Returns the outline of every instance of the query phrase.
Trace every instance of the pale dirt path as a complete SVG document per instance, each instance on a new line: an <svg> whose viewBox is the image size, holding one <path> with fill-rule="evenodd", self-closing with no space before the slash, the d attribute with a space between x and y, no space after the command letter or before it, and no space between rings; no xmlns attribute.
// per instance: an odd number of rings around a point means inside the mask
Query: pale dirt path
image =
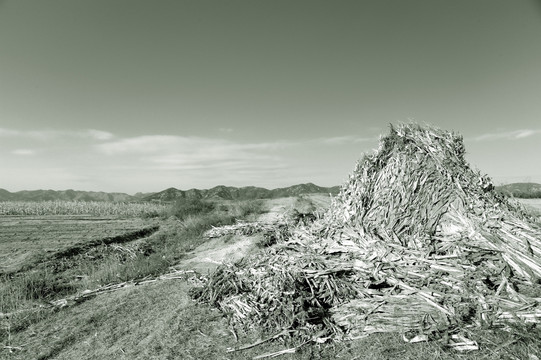
<svg viewBox="0 0 541 360"><path fill-rule="evenodd" d="M211 271L224 262L234 262L239 260L250 253L258 250L257 243L261 238L261 235L257 234L252 236L235 235L211 239L188 254L191 257L175 267L179 269L194 270L203 273ZM278 199L267 200L266 205L268 211L260 215L256 221L266 223L274 223L279 222L286 212L294 206L295 198L282 198Z"/></svg>

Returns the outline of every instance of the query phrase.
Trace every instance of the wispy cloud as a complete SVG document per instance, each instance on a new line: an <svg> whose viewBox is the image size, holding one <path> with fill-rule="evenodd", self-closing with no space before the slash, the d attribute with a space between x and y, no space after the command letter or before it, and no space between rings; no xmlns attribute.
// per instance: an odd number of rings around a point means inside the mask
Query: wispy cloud
<svg viewBox="0 0 541 360"><path fill-rule="evenodd" d="M188 154L194 154L204 152L219 158L232 152L247 152L260 150L281 149L295 145L294 143L281 141L257 143L240 143L222 139L207 138L199 137L190 137L167 135L149 135L129 138L125 138L99 144L95 146L97 150L108 155L125 154L143 154L180 152Z"/></svg>
<svg viewBox="0 0 541 360"><path fill-rule="evenodd" d="M329 145L338 145L349 144L366 142L376 140L378 138L362 137L352 135L348 135L346 136L331 137L318 139L321 143Z"/></svg>
<svg viewBox="0 0 541 360"><path fill-rule="evenodd" d="M95 145L95 149L99 152L110 157L134 157L139 162L143 162L154 169L165 170L190 170L206 168L223 169L236 169L249 167L254 168L264 168L275 167L281 158L272 152L294 146L293 143L283 142L249 143L239 143L227 140L196 137L188 137L165 135L154 135L120 139Z"/></svg>
<svg viewBox="0 0 541 360"><path fill-rule="evenodd" d="M17 137L44 140L59 138L85 138L104 141L112 139L114 136L112 133L104 131L92 129L88 129L77 131L53 130L38 130L26 131L2 128L0 128L0 137L9 138L13 138Z"/></svg>
<svg viewBox="0 0 541 360"><path fill-rule="evenodd" d="M115 137L112 133L104 131L92 129L88 129L86 130L79 133L78 132L79 136L85 137L89 137L93 138L97 140L109 140Z"/></svg>
<svg viewBox="0 0 541 360"><path fill-rule="evenodd" d="M503 132L482 134L471 139L477 141L481 141L504 140L513 140L522 139L536 135L541 133L541 129L522 129L518 130L510 131Z"/></svg>
<svg viewBox="0 0 541 360"><path fill-rule="evenodd" d="M376 138L361 137L352 135L336 137L309 139L294 141L277 140L272 142L244 143L216 138L190 137L167 135L148 135L128 138L118 138L112 141L99 143L94 146L97 151L108 156L129 156L136 155L142 160L157 164L171 166L201 166L212 163L220 167L224 164L238 164L239 162L274 161L276 156L271 154L290 149L320 145L339 145L361 143L376 140Z"/></svg>
<svg viewBox="0 0 541 360"><path fill-rule="evenodd" d="M0 129L0 137L12 137L19 136L21 132L16 130L1 128Z"/></svg>
<svg viewBox="0 0 541 360"><path fill-rule="evenodd" d="M109 142L102 143L95 146L98 151L108 155L131 154L142 154L157 153L167 151L175 151L184 149L188 149L195 143L202 143L199 141L193 141L187 137L182 137L166 135L153 135L151 136L143 136L128 138L124 138Z"/></svg>
<svg viewBox="0 0 541 360"><path fill-rule="evenodd" d="M12 154L22 156L28 156L36 154L36 151L31 149L16 149L12 151Z"/></svg>

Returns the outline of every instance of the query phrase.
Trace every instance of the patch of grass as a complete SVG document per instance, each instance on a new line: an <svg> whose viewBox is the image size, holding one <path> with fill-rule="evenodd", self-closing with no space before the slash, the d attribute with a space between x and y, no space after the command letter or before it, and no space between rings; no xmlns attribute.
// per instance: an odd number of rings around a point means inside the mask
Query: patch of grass
<svg viewBox="0 0 541 360"><path fill-rule="evenodd" d="M26 299L30 300L51 299L57 296L67 295L75 290L70 284L63 282L61 277L52 273L49 269L45 268L44 270L27 272L21 275L20 278L21 285Z"/></svg>
<svg viewBox="0 0 541 360"><path fill-rule="evenodd" d="M258 215L265 212L264 203L262 200L250 200L244 201L234 203L232 212L234 217L240 218L244 218L253 215Z"/></svg>
<svg viewBox="0 0 541 360"><path fill-rule="evenodd" d="M81 290L88 288L93 288L112 283L124 282L135 279L140 279L149 276L157 276L166 272L171 265L167 258L158 253L154 253L149 255L139 255L132 259L121 264L113 258L109 258L99 263L95 264L91 263L87 265L86 271L84 272L87 276L84 281L76 285Z"/></svg>
<svg viewBox="0 0 541 360"><path fill-rule="evenodd" d="M190 216L207 214L211 212L215 209L215 204L211 202L200 199L194 198L189 198L185 199L181 199L176 201L165 213L169 216L173 216L180 220L183 220Z"/></svg>
<svg viewBox="0 0 541 360"><path fill-rule="evenodd" d="M22 306L29 306L37 300L42 301L48 301L60 296L66 295L74 292L76 288L67 282L60 276L53 273L50 268L45 268L38 271L31 271L15 275L4 275L0 276L0 312L7 313L18 310Z"/></svg>

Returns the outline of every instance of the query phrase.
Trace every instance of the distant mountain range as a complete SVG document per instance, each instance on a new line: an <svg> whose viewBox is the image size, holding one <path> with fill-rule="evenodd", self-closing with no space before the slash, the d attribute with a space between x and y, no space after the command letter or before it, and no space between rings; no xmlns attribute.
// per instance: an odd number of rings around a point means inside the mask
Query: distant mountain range
<svg viewBox="0 0 541 360"><path fill-rule="evenodd" d="M541 198L541 184L535 183L514 183L495 187L497 190L508 195L513 196L517 198Z"/></svg>
<svg viewBox="0 0 541 360"><path fill-rule="evenodd" d="M10 192L4 189L0 189L0 201L52 201L56 200L71 201L99 201L124 202L135 201L137 197L122 193L93 192L89 191L64 190L60 191L50 190L35 190L29 191L27 190L15 192Z"/></svg>
<svg viewBox="0 0 541 360"><path fill-rule="evenodd" d="M313 193L338 194L340 187L321 187L311 183L306 183L283 188L271 189L250 186L246 187L230 187L221 185L210 189L198 189L182 190L171 188L155 193L138 193L134 195L130 195L123 193L114 193L68 190L57 191L53 190L41 190L10 192L4 189L0 189L0 201L51 201L55 200L74 201L94 201L127 202L149 201L154 202L168 202L186 198L211 199L242 200L257 199L269 199L295 196ZM533 183L514 183L495 187L498 191L519 198L541 198L541 184Z"/></svg>
<svg viewBox="0 0 541 360"><path fill-rule="evenodd" d="M265 199L295 196L303 194L316 193L323 193L338 194L340 186L330 187L321 187L310 183L281 188L271 190L253 186L237 188L238 187L217 186L211 189L199 190L200 189L180 190L175 188L171 188L155 193L138 193L134 196L123 193L114 193L68 190L59 191L51 190L41 190L10 192L4 189L0 189L0 201L52 201L56 200L73 201L95 201L128 202L148 201L157 202L168 202L188 198L211 199L241 200L256 199Z"/></svg>
<svg viewBox="0 0 541 360"><path fill-rule="evenodd" d="M338 194L340 186L330 187L321 187L311 183L301 184L283 188L279 188L271 190L264 188L251 186L238 188L236 187L229 187L221 185L207 190L192 189L184 191L173 188L166 189L166 190L143 197L142 200L147 201L173 201L177 199L191 198L208 199L243 200L254 199L268 199L295 196L312 193L317 193Z"/></svg>

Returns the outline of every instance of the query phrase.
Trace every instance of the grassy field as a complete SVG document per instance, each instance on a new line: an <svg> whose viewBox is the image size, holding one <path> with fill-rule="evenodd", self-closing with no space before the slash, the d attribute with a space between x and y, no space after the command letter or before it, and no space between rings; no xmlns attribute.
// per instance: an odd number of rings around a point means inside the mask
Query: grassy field
<svg viewBox="0 0 541 360"><path fill-rule="evenodd" d="M271 341L243 351L227 352L228 348L254 343L261 337L258 333L241 334L232 332L222 314L213 308L193 302L188 291L198 279L191 272L179 279L135 285L119 290L84 299L69 306L52 310L49 306L50 302L108 284L155 277L171 271L171 266L188 270L197 262L210 261L198 269L210 270L217 265L212 261L228 257L235 251L239 257L245 250L234 245L250 240L255 245L258 240L245 237L229 237L210 241L201 235L211 227L234 223L238 220L252 221L258 218L270 221L295 209L299 212L328 207L329 197L317 195L260 202L223 202L203 203L196 201L173 205L152 217L58 216L2 216L0 220L0 312L0 359L251 359L259 355L283 350L291 346L287 341ZM533 360L541 358L538 328L518 327L511 329L477 329L471 337L479 340L480 351L466 353L452 352L439 342L408 344L403 341L401 334L377 334L360 340L329 344L308 344L295 353L282 355L283 359L523 359ZM218 252L224 256L212 258ZM36 310L18 312L30 308Z"/></svg>

